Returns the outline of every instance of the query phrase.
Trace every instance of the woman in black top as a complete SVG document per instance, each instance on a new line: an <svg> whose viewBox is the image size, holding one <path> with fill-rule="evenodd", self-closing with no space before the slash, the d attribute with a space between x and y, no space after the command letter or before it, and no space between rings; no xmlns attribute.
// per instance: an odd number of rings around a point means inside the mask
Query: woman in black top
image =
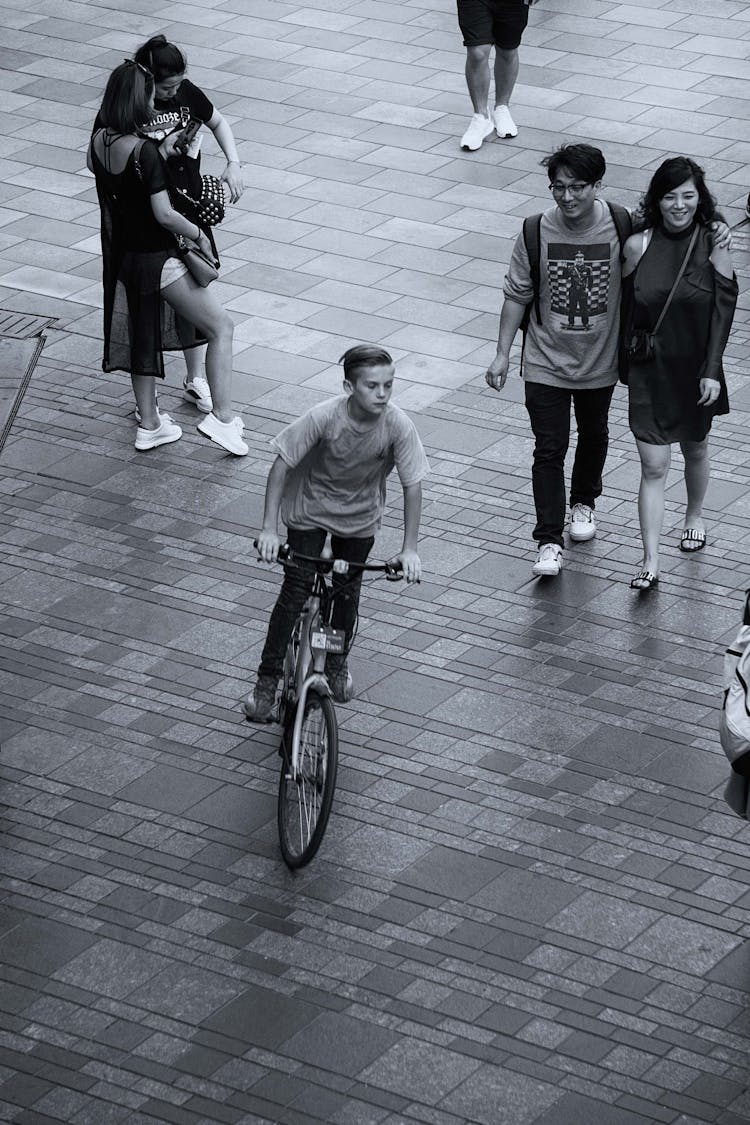
<svg viewBox="0 0 750 1125"><path fill-rule="evenodd" d="M653 331L691 244L687 266L655 336L653 355L645 361L628 363L629 420L641 461L639 514L644 551L643 566L630 585L637 590L650 590L659 582L659 542L664 513L664 494L673 443L679 443L684 457L687 504L680 544L682 552L696 552L707 544L702 508L710 473L708 437L714 415L729 412L722 360L731 327L738 291L728 248L715 244L709 228L716 218L716 205L706 186L702 169L687 156L667 159L654 174L641 206L646 229L632 236L625 244L623 269L626 336L630 325Z"/></svg>
<svg viewBox="0 0 750 1125"><path fill-rule="evenodd" d="M232 128L206 94L186 77L187 60L183 51L160 34L148 40L135 53L134 60L151 71L155 82L154 108L151 120L141 128L142 134L160 142L171 132L193 120L199 121L211 130L226 159L226 165L219 179L226 184L232 204L237 202L244 191L241 167ZM177 187L185 189L192 198L200 197L200 149L203 135L200 131L185 154L176 153L166 161L171 181ZM211 411L211 395L203 372L203 349L193 349L185 353L187 373L184 383L185 397L204 412Z"/></svg>
<svg viewBox="0 0 750 1125"><path fill-rule="evenodd" d="M210 241L203 230L171 207L163 156L169 153L170 139L165 140L163 148L138 136L140 123L150 118L153 106L154 79L147 69L129 60L115 69L109 79L98 118L102 125L92 134L87 163L95 175L101 212L104 296L104 371L121 370L130 372L140 418L135 447L140 451L178 440L182 430L157 409L156 378L164 378L163 351L208 342L207 371L214 401L213 410L198 427L203 434L237 456L247 454L248 448L242 439L242 421L233 414L231 396L233 322L210 288L199 287L179 258L176 236L182 236L210 253Z"/></svg>

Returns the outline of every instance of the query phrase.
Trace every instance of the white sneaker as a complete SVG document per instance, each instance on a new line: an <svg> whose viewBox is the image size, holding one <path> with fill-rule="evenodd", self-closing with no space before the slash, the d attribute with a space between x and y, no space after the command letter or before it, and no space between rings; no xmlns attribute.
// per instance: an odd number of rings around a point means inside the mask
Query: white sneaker
<svg viewBox="0 0 750 1125"><path fill-rule="evenodd" d="M182 435L182 429L165 414L159 415L160 424L158 428L153 430L143 429L139 425L134 445L137 451L146 451L162 445L177 441Z"/></svg>
<svg viewBox="0 0 750 1125"><path fill-rule="evenodd" d="M202 377L197 377L189 382L187 378L183 381L184 397L191 402L201 411L205 413L211 412L213 407L212 399L209 385L206 379Z"/></svg>
<svg viewBox="0 0 750 1125"><path fill-rule="evenodd" d="M494 110L493 117L494 127L498 137L502 139L516 137L518 134L518 129L514 122L507 105L497 105Z"/></svg>
<svg viewBox="0 0 750 1125"><path fill-rule="evenodd" d="M559 574L562 568L562 550L557 544L551 543L540 545L538 552L537 560L533 567L533 573L537 576L555 576Z"/></svg>
<svg viewBox="0 0 750 1125"><path fill-rule="evenodd" d="M572 506L571 511L569 530L570 539L575 542L583 542L591 539L596 535L597 527L593 509L587 505L578 503Z"/></svg>
<svg viewBox="0 0 750 1125"><path fill-rule="evenodd" d="M248 454L250 447L241 439L244 426L239 416L235 416L231 421L225 423L220 421L213 413L208 413L197 428L199 432L229 452L237 456L244 456Z"/></svg>
<svg viewBox="0 0 750 1125"><path fill-rule="evenodd" d="M492 121L487 115L476 113L472 117L470 123L461 140L461 148L465 150L474 151L478 150L481 146L483 142L493 131L494 126Z"/></svg>

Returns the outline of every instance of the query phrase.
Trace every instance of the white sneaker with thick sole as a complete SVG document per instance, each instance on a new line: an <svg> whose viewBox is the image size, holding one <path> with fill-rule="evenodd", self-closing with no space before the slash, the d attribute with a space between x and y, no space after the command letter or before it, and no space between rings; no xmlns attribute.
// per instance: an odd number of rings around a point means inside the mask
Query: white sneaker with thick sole
<svg viewBox="0 0 750 1125"><path fill-rule="evenodd" d="M552 543L548 543L540 546L538 551L537 560L533 567L533 574L537 576L555 576L559 574L562 568L562 549L556 544Z"/></svg>
<svg viewBox="0 0 750 1125"><path fill-rule="evenodd" d="M165 414L160 414L160 426L156 429L150 430L138 427L134 446L137 451L146 451L162 445L174 442L180 439L182 435L182 429Z"/></svg>
<svg viewBox="0 0 750 1125"><path fill-rule="evenodd" d="M244 456L248 454L250 447L241 439L244 425L238 415L230 421L225 423L220 421L213 413L209 413L197 426L199 432L229 452L237 456Z"/></svg>
<svg viewBox="0 0 750 1125"><path fill-rule="evenodd" d="M470 151L475 151L479 149L486 138L492 134L494 128L492 120L485 114L475 113L472 118L461 140L461 148Z"/></svg>
<svg viewBox="0 0 750 1125"><path fill-rule="evenodd" d="M210 389L208 382L204 377L197 377L191 381L183 380L184 397L204 413L212 412L213 404Z"/></svg>
<svg viewBox="0 0 750 1125"><path fill-rule="evenodd" d="M507 105L499 105L494 108L493 117L494 128L499 138L504 139L516 137L518 134L518 129L511 115Z"/></svg>
<svg viewBox="0 0 750 1125"><path fill-rule="evenodd" d="M593 509L587 505L578 503L572 506L571 510L569 530L570 539L575 542L584 542L590 540L596 535L597 527Z"/></svg>

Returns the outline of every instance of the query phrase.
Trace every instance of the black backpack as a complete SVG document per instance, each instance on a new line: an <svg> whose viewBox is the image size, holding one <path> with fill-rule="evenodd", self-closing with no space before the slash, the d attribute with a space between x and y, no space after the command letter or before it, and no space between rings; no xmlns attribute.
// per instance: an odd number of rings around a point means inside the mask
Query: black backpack
<svg viewBox="0 0 750 1125"><path fill-rule="evenodd" d="M540 233L542 213L524 218L522 233L529 260L533 293L533 300L526 305L521 326L525 343L525 338L531 318L531 310L533 305L537 324L542 325L540 306L540 277L541 237ZM630 212L620 205L607 202L618 236L621 252L627 239L633 232L633 222Z"/></svg>

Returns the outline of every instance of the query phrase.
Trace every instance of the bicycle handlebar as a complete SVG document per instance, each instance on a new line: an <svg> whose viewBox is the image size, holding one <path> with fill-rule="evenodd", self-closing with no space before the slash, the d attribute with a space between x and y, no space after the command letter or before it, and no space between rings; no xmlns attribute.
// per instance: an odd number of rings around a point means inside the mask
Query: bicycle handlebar
<svg viewBox="0 0 750 1125"><path fill-rule="evenodd" d="M292 550L287 543L280 546L277 560L280 565L293 564L297 561L311 563L315 565L319 573L326 574L331 572L337 562L345 565L346 569L338 573L345 573L350 569L357 571L380 572L391 578L401 578L403 573L402 563L398 562L388 562L375 564L350 562L346 560L320 556L309 556ZM258 549L258 541L254 540L253 546Z"/></svg>

